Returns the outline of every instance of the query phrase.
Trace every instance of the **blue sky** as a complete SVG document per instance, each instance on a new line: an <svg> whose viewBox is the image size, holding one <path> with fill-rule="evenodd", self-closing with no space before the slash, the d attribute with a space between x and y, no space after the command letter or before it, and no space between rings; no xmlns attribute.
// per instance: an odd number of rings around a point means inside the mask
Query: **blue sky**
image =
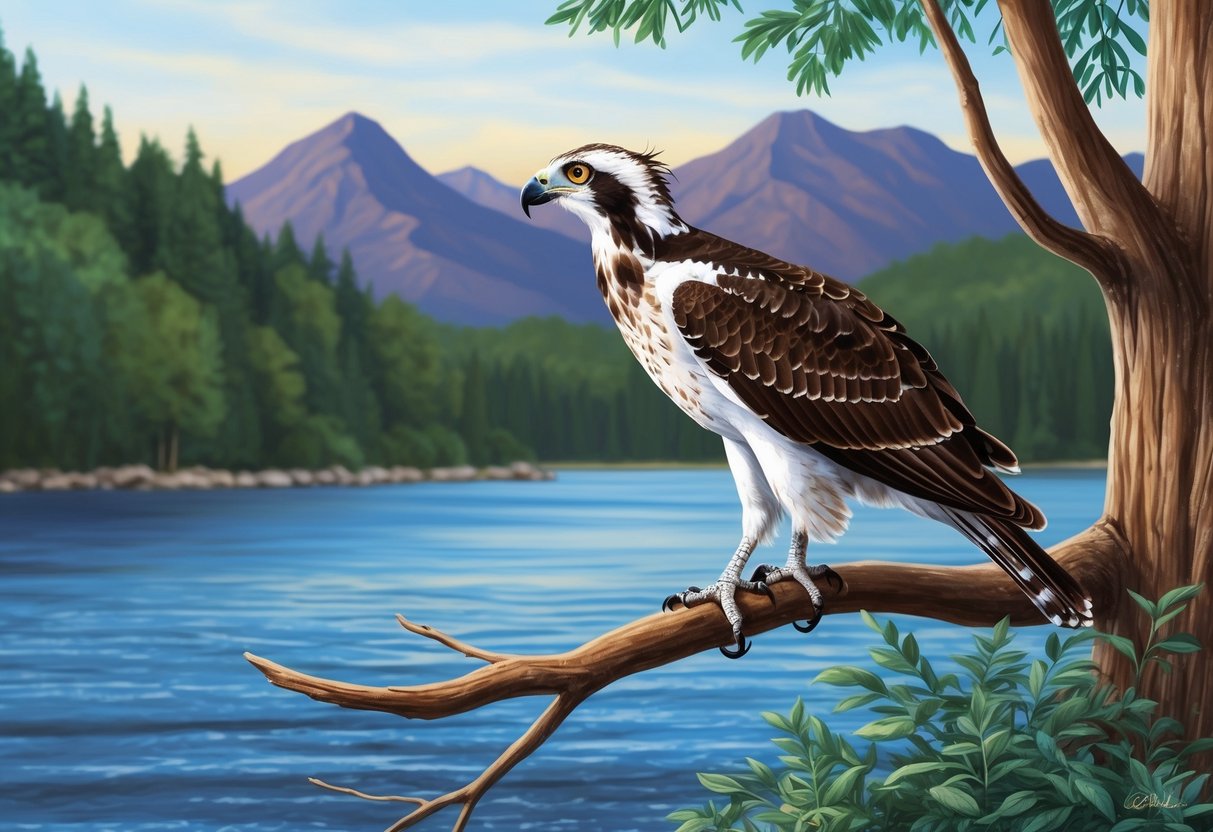
<svg viewBox="0 0 1213 832"><path fill-rule="evenodd" d="M515 185L557 153L590 140L662 148L668 161L676 164L722 147L772 111L808 108L849 129L862 130L908 124L934 133L954 148L970 151L952 83L939 53L898 45L853 66L832 85L832 98L798 97L785 77L785 52L772 50L758 65L741 62L738 45L731 43L747 17L733 11L719 24L703 20L685 34L674 33L666 50L626 43L617 50L608 35L568 37L565 30L542 25L559 0L453 2L292 0L16 0L0 10L6 45L18 55L33 45L47 86L60 90L69 106L83 81L96 111L110 103L127 153L142 133L158 136L175 153L182 147L186 129L193 124L209 156L221 158L229 181L255 169L288 143L355 109L381 122L423 166L435 173L472 163ZM982 46L969 49L994 123L1008 155L1017 162L1046 154L1028 114L1011 60ZM1096 117L1121 152L1145 147L1143 104L1132 100L1104 107ZM747 16L779 3L743 3Z"/></svg>

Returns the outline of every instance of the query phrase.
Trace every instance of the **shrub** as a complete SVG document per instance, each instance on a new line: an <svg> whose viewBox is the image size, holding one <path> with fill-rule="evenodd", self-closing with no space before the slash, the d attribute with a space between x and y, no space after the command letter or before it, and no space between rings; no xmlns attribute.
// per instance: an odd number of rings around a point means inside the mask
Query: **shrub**
<svg viewBox="0 0 1213 832"><path fill-rule="evenodd" d="M859 690L836 704L835 713L868 706L879 717L854 732L867 743L855 744L834 732L798 700L788 715L767 712L763 717L783 735L772 741L784 752L777 769L749 758L744 773L698 775L703 786L727 799L727 803L673 812L668 819L680 823L677 832L721 831L840 832L847 830L1050 832L1128 832L1135 829L1192 832L1213 827L1213 803L1196 803L1209 774L1197 774L1187 766L1192 755L1213 748L1213 738L1184 743L1182 724L1157 712L1157 703L1136 694L1143 668L1153 662L1170 673L1170 655L1199 651L1199 642L1187 632L1163 636L1164 628L1202 588L1192 585L1167 592L1156 604L1133 593L1133 598L1152 622L1149 639L1140 656L1130 639L1087 630L1046 639L1046 658L1031 659L1015 647L1006 618L988 634L974 634L974 651L952 657L964 672L937 674L912 634L901 635L892 621L881 623L864 611L862 618L885 642L869 651L877 664L891 673L885 678L854 666L829 667L815 681ZM1130 658L1138 674L1133 687L1120 691L1098 680L1088 653L1094 638L1103 639Z"/></svg>

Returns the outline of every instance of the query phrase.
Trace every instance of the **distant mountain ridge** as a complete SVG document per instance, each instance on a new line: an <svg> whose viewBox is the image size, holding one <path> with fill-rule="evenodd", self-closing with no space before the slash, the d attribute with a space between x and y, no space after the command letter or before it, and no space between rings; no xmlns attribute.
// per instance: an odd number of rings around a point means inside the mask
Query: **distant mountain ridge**
<svg viewBox="0 0 1213 832"><path fill-rule="evenodd" d="M431 177L374 121L352 112L327 127L289 146L267 165L230 185L227 196L241 203L252 227L273 234L289 219L305 245L321 232L334 251L349 246L359 272L381 294L394 291L440 319L467 324L501 323L530 315L559 315L575 322L608 320L595 287L585 229L577 219L556 205L536 209L529 223L518 212L519 183L510 186L471 166ZM930 133L907 127L858 132L846 130L806 110L775 113L721 150L677 167L672 185L679 212L690 223L778 256L852 281L942 242L954 242L975 236L998 238L1019 229L989 183L975 157L950 149ZM1017 168L1044 208L1064 223L1079 223L1049 161L1036 159ZM1130 154L1125 160L1141 176L1142 154ZM550 147L542 157L568 150Z"/></svg>
<svg viewBox="0 0 1213 832"><path fill-rule="evenodd" d="M266 165L227 187L228 198L241 204L246 219L258 232L274 234L289 219L299 239L307 245L320 233L334 252L349 247L360 275L372 285L376 294L397 293L439 319L470 324L497 324L532 315L557 315L573 321L607 321L607 316L593 281L578 278L593 273L589 249L561 235L530 226L482 207L442 184L422 168L376 122L352 112L315 133L287 147Z"/></svg>
<svg viewBox="0 0 1213 832"><path fill-rule="evenodd" d="M1020 229L991 186L975 157L951 149L930 133L907 127L858 132L846 130L806 110L775 113L720 151L676 167L671 189L680 215L691 224L795 263L805 264L852 282L894 262L927 250L939 242L955 242L975 236L997 239ZM480 204L504 212L517 211L518 190L475 168L463 168L438 178ZM1049 160L1026 162L1016 169L1045 209L1067 225L1080 223ZM545 227L565 234L571 219L574 239L588 239L583 225L565 211L532 212ZM1140 178L1143 155L1133 152L1125 160Z"/></svg>

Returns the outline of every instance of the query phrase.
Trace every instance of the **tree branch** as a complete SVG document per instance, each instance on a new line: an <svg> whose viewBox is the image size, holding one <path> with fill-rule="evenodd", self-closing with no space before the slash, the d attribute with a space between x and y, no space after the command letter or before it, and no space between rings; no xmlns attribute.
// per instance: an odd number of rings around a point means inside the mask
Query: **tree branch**
<svg viewBox="0 0 1213 832"><path fill-rule="evenodd" d="M1024 231L1042 247L1085 268L1102 284L1123 272L1123 265L1117 249L1109 240L1066 226L1047 213L1033 196L1002 151L990 123L978 82L969 62L937 0L921 0L925 15L954 78L966 124L980 163L1007 208Z"/></svg>
<svg viewBox="0 0 1213 832"><path fill-rule="evenodd" d="M1165 222L1157 204L1098 127L1075 81L1058 30L1051 0L998 0L1007 41L1018 71L1030 111L1043 138L1062 183L1086 229L1134 252L1149 252L1159 245L1171 245L1178 240L1158 241L1159 227L1173 228L1171 223Z"/></svg>
<svg viewBox="0 0 1213 832"><path fill-rule="evenodd" d="M475 780L438 798L377 796L313 780L319 786L368 799L416 803L417 808L388 829L398 832L450 805L463 806L453 830L463 830L475 805L510 769L539 748L586 698L614 681L733 642L732 628L715 604L650 615L608 633L566 653L542 656L506 655L479 650L431 628L400 620L406 628L458 652L491 662L461 677L429 684L377 687L352 684L307 675L245 652L245 657L274 685L347 708L380 711L409 718L440 719L506 699L551 694L553 701L534 723ZM840 591L823 584L826 613L869 611L918 615L965 625L988 626L1009 615L1014 624L1044 624L1040 613L999 567L990 563L965 568L863 561L836 567L847 585ZM1114 525L1103 521L1049 551L1088 592L1101 616L1111 613L1120 594L1127 549ZM806 592L790 580L772 586L776 603L748 594L738 598L746 623L746 635L752 636L807 617L812 608Z"/></svg>

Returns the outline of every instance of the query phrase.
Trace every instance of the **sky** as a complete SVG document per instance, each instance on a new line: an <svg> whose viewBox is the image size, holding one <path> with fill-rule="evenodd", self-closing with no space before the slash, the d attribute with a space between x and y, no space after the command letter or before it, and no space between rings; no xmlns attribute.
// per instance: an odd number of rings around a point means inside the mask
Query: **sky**
<svg viewBox="0 0 1213 832"><path fill-rule="evenodd" d="M59 90L70 108L83 82L95 112L110 104L128 158L142 133L157 137L179 157L188 127L194 127L208 156L220 159L229 182L268 162L283 147L353 110L378 121L432 174L472 164L511 184L520 184L551 157L591 140L664 151L663 159L675 165L719 149L774 111L808 108L850 130L910 125L933 133L955 149L971 152L950 76L939 53L903 44L885 48L831 82L832 97L798 96L786 77L786 51L772 49L758 65L740 60L739 45L730 42L750 16L780 3L741 2L746 14L730 10L718 24L703 19L686 33L672 33L667 49L625 42L617 49L608 34L568 36L566 28L543 25L559 0L343 0L7 0L0 9L5 44L19 56L32 45L47 88ZM994 56L979 32L980 45L968 48L995 128L1007 155L1016 163L1046 155L1008 55ZM1121 153L1145 148L1144 110L1139 99L1105 106L1095 115Z"/></svg>

